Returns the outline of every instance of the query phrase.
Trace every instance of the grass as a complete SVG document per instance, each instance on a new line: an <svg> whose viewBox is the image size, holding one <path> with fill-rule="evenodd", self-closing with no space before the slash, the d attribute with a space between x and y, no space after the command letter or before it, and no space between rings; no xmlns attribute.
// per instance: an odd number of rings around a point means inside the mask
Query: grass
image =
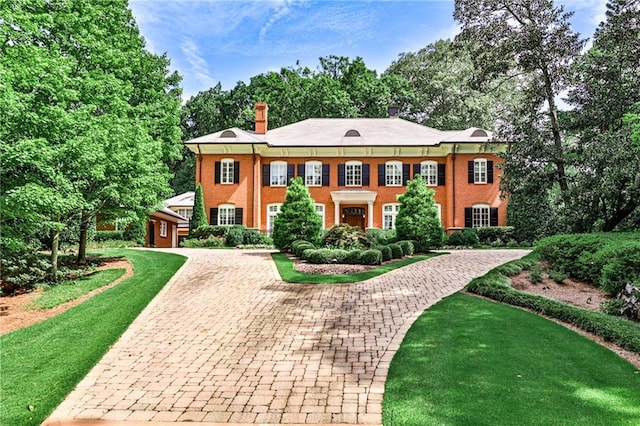
<svg viewBox="0 0 640 426"><path fill-rule="evenodd" d="M544 425L623 425L640 424L640 372L635 367L607 349L563 327L529 312L464 294L455 294L425 311L410 329L390 366L383 402L383 418L386 425L451 425L456 424L495 425L539 424Z"/></svg>
<svg viewBox="0 0 640 426"><path fill-rule="evenodd" d="M137 250L110 250L103 253L109 256L126 256L131 262L135 271L134 276L51 319L0 337L0 364L2 368L0 375L2 402L0 409L0 425L37 425L43 422L73 388L89 371L175 273L185 260L182 256L172 254Z"/></svg>
<svg viewBox="0 0 640 426"><path fill-rule="evenodd" d="M294 261L289 258L285 253L272 253L272 257L283 281L291 283L322 284L350 283L363 281L383 274L404 266L440 255L441 253L432 253L417 255L409 258L405 258L371 270L359 273L351 274L310 274L299 272L294 269Z"/></svg>
<svg viewBox="0 0 640 426"><path fill-rule="evenodd" d="M27 305L27 308L36 310L52 308L64 303L78 298L93 290L109 284L122 276L127 270L123 268L116 268L95 272L73 281L66 281L53 286L47 286L42 294L37 298Z"/></svg>

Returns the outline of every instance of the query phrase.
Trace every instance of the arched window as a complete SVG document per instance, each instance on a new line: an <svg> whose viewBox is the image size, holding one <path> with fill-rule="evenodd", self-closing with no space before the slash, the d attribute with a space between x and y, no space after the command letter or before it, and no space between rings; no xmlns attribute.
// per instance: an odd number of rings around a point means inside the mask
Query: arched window
<svg viewBox="0 0 640 426"><path fill-rule="evenodd" d="M395 225L396 217L399 211L400 204L396 203L390 204L383 204L383 229L388 230L395 229Z"/></svg>
<svg viewBox="0 0 640 426"><path fill-rule="evenodd" d="M438 166L437 162L433 161L423 161L420 165L420 173L423 179L428 186L437 186L437 178Z"/></svg>
<svg viewBox="0 0 640 426"><path fill-rule="evenodd" d="M402 186L403 168L402 162L398 161L387 161L385 164L385 186Z"/></svg>
<svg viewBox="0 0 640 426"><path fill-rule="evenodd" d="M287 162L283 161L274 161L270 163L270 186L287 186Z"/></svg>
<svg viewBox="0 0 640 426"><path fill-rule="evenodd" d="M322 163L319 161L307 161L305 164L305 186L322 186Z"/></svg>
<svg viewBox="0 0 640 426"><path fill-rule="evenodd" d="M481 227L490 227L490 206L487 204L474 204L472 207L472 228Z"/></svg>
<svg viewBox="0 0 640 426"><path fill-rule="evenodd" d="M355 160L345 162L345 168L346 186L362 186L362 162Z"/></svg>
<svg viewBox="0 0 640 426"><path fill-rule="evenodd" d="M231 204L222 204L218 206L218 225L235 225L235 205Z"/></svg>

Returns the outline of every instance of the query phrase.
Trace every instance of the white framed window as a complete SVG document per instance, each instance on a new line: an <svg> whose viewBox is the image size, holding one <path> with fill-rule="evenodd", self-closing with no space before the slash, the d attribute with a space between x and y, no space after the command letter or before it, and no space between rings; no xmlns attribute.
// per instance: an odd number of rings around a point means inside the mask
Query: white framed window
<svg viewBox="0 0 640 426"><path fill-rule="evenodd" d="M490 206L485 204L477 204L472 206L472 228L481 227L486 227L490 226Z"/></svg>
<svg viewBox="0 0 640 426"><path fill-rule="evenodd" d="M322 163L319 161L307 161L305 164L305 186L322 186Z"/></svg>
<svg viewBox="0 0 640 426"><path fill-rule="evenodd" d="M235 225L235 206L231 204L223 204L218 206L218 225Z"/></svg>
<svg viewBox="0 0 640 426"><path fill-rule="evenodd" d="M402 177L403 173L402 166L402 162L398 161L389 161L385 163L385 186L402 186Z"/></svg>
<svg viewBox="0 0 640 426"><path fill-rule="evenodd" d="M193 209L191 208L178 208L177 211L178 214L187 219L190 220L193 214Z"/></svg>
<svg viewBox="0 0 640 426"><path fill-rule="evenodd" d="M220 175L221 173L220 179L221 184L234 184L234 159L221 159Z"/></svg>
<svg viewBox="0 0 640 426"><path fill-rule="evenodd" d="M345 163L345 182L346 186L362 186L362 161L349 161Z"/></svg>
<svg viewBox="0 0 640 426"><path fill-rule="evenodd" d="M487 183L487 160L483 158L474 159L474 183L479 184Z"/></svg>
<svg viewBox="0 0 640 426"><path fill-rule="evenodd" d="M160 228L159 233L160 231L160 237L167 237L168 231L168 225L166 221L160 221Z"/></svg>
<svg viewBox="0 0 640 426"><path fill-rule="evenodd" d="M322 229L326 228L325 227L325 206L322 204L317 204L315 205L316 211L321 217L322 219Z"/></svg>
<svg viewBox="0 0 640 426"><path fill-rule="evenodd" d="M270 163L270 186L287 186L287 162L281 161L275 161Z"/></svg>
<svg viewBox="0 0 640 426"><path fill-rule="evenodd" d="M270 204L268 205L267 206L267 232L270 236L271 235L273 231L275 219L277 215L281 212L281 204Z"/></svg>
<svg viewBox="0 0 640 426"><path fill-rule="evenodd" d="M440 223L441 225L442 223L442 206L440 204L436 203L437 212L437 216Z"/></svg>
<svg viewBox="0 0 640 426"><path fill-rule="evenodd" d="M438 166L437 162L433 161L423 161L420 165L420 173L424 181L426 182L427 186L437 186L437 172Z"/></svg>
<svg viewBox="0 0 640 426"><path fill-rule="evenodd" d="M395 229L396 217L398 213L400 208L400 204L393 203L395 204L383 204L383 229L388 230Z"/></svg>

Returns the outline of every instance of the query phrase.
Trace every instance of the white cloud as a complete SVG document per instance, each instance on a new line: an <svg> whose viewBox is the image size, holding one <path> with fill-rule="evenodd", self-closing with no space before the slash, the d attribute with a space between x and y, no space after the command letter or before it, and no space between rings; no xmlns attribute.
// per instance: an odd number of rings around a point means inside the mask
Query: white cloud
<svg viewBox="0 0 640 426"><path fill-rule="evenodd" d="M201 55L198 45L190 38L184 37L180 44L180 48L184 55L190 67L185 71L192 75L205 87L209 86L210 87L216 84L215 79L210 74L206 60Z"/></svg>

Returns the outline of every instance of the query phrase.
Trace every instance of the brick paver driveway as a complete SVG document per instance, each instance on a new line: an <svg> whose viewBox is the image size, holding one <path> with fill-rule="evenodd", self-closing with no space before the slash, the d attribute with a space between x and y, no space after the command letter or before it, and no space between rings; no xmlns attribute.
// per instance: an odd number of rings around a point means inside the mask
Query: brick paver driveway
<svg viewBox="0 0 640 426"><path fill-rule="evenodd" d="M473 278L504 262L523 256L527 251L514 250L457 251L414 264L362 283L342 285L299 285L280 282L268 252L252 251L177 249L178 253L190 256L188 261L113 347L61 405L48 421L56 425L62 420L98 419L119 421L266 423L341 423L380 424L382 395L389 364L410 325L425 308L461 289Z"/></svg>

